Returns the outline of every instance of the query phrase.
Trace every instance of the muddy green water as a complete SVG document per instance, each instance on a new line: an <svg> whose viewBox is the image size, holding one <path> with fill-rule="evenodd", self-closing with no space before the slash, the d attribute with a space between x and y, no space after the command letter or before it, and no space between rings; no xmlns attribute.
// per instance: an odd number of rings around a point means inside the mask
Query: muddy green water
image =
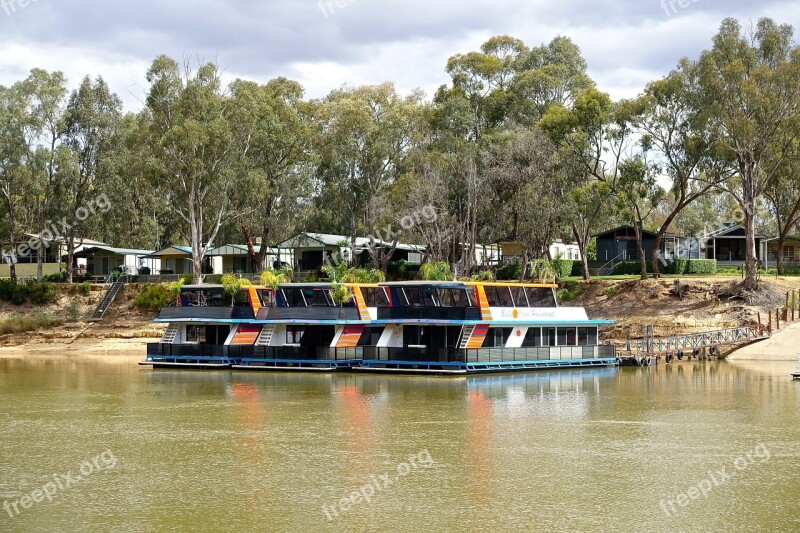
<svg viewBox="0 0 800 533"><path fill-rule="evenodd" d="M158 371L140 369L132 359L52 359L33 357L0 361L0 531L529 531L534 530L629 531L800 531L800 385L789 378L793 364L683 363L651 369L600 369L461 378Z"/></svg>

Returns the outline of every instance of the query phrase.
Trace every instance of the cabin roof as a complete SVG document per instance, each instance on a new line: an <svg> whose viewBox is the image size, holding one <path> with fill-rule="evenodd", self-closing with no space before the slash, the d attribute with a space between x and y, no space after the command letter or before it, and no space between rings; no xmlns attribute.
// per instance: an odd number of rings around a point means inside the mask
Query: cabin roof
<svg viewBox="0 0 800 533"><path fill-rule="evenodd" d="M618 231L624 229L629 230L635 234L635 227L631 225L623 225L616 227L597 234L592 236L597 239L611 238L615 237ZM649 230L643 229L642 231L643 237L649 237L656 238L657 233Z"/></svg>
<svg viewBox="0 0 800 533"><path fill-rule="evenodd" d="M119 255L151 256L153 252L149 250L118 248L106 246L89 246L74 254L79 257L92 255L98 252L104 252Z"/></svg>

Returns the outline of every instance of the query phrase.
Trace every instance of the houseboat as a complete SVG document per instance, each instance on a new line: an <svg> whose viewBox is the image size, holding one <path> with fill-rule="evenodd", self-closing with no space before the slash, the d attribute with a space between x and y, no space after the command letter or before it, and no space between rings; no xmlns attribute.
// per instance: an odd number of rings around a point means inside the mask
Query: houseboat
<svg viewBox="0 0 800 533"><path fill-rule="evenodd" d="M205 285L183 287L175 305L165 308L155 321L169 323L161 342L148 345L148 358L140 364L161 367L228 368L243 370L344 370L384 372L463 374L574 367L617 365L615 347L600 343L599 328L613 323L606 320L590 320L583 308L558 307L555 295L556 285L482 282L404 282L375 284L345 284L345 297L341 296L342 287L331 284L285 284L276 288L246 287L234 298L226 297L221 286Z"/></svg>

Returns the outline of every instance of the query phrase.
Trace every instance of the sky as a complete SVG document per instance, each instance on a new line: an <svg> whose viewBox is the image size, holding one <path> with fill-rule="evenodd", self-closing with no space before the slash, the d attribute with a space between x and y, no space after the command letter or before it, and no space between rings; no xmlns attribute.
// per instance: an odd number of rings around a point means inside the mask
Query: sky
<svg viewBox="0 0 800 533"><path fill-rule="evenodd" d="M450 56L475 50L492 35L509 34L534 47L565 34L580 46L596 84L615 99L637 96L648 82L666 75L683 56L695 58L709 46L724 17L734 17L747 24L765 16L800 28L800 1L785 0L353 0L0 0L0 84L8 85L26 77L31 68L63 71L74 89L85 75L102 75L131 112L139 109L147 91L146 72L153 59L163 53L177 59L214 60L224 69L226 79L245 78L263 83L280 75L302 82L308 98L319 98L344 85L354 86L392 81L403 94L419 88L430 97L439 86L448 82L445 66Z"/></svg>

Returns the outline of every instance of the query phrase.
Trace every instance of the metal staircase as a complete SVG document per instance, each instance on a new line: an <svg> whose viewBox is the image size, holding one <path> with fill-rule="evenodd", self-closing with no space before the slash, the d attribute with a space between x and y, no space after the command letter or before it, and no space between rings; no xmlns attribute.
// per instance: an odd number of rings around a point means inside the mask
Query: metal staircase
<svg viewBox="0 0 800 533"><path fill-rule="evenodd" d="M459 346L460 349L466 349L476 326L464 326L462 330L462 335Z"/></svg>
<svg viewBox="0 0 800 533"><path fill-rule="evenodd" d="M113 279L113 275L109 275L106 279L104 288L99 302L89 320L92 321L98 321L102 319L113 303L115 299L125 285L127 276L123 274L115 280Z"/></svg>
<svg viewBox="0 0 800 533"><path fill-rule="evenodd" d="M172 323L168 327L165 331L160 342L163 344L173 344L178 332L178 324Z"/></svg>
<svg viewBox="0 0 800 533"><path fill-rule="evenodd" d="M269 346L272 338L274 334L274 326L264 326L259 334L258 338L256 339L255 346Z"/></svg>

